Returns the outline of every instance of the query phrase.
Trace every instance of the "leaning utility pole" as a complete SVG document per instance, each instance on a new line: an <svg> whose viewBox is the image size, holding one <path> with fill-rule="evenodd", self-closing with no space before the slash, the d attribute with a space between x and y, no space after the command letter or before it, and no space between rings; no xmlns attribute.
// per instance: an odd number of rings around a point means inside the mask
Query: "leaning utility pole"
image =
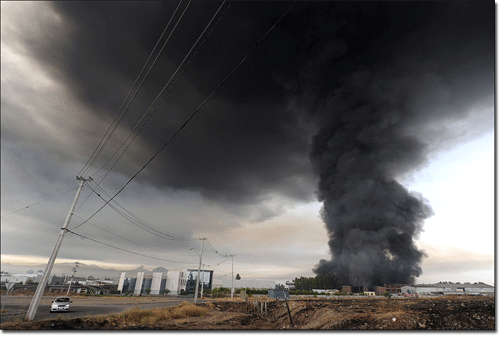
<svg viewBox="0 0 500 340"><path fill-rule="evenodd" d="M81 182L77 192L74 200L60 233L54 249L48 261L47 266L43 275L39 283L33 298L29 307L25 318L29 321L33 320L45 288L59 250L61 246L63 239L65 235L68 230L67 228L79 197L84 184L87 180L82 177L77 176L76 179Z"/></svg>
<svg viewBox="0 0 500 340"><path fill-rule="evenodd" d="M201 250L199 263L197 279L196 280L195 294L194 299L194 303L197 303L198 294L198 290L200 275L201 266L202 262L203 249L204 241L208 238L200 238L200 240L202 240Z"/></svg>

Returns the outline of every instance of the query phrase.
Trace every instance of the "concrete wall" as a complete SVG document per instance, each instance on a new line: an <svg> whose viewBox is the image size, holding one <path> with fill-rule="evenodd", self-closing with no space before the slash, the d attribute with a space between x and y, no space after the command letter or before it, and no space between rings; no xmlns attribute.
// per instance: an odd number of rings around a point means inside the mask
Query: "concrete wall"
<svg viewBox="0 0 500 340"><path fill-rule="evenodd" d="M275 287L275 281L267 280L246 280L240 279L242 280L234 280L234 288L267 289L274 289ZM222 287L227 288L231 288L231 279L230 277L228 278L223 278L222 283Z"/></svg>
<svg viewBox="0 0 500 340"><path fill-rule="evenodd" d="M169 294L167 295L177 295L179 294L181 289L184 289L182 283L181 279L184 277L180 274L184 272L178 271L170 271L167 273L167 277L166 284L165 288L170 290Z"/></svg>
<svg viewBox="0 0 500 340"><path fill-rule="evenodd" d="M117 290L121 291L123 294L122 289L123 291L123 286L125 278L126 272L122 272L120 275L119 281L118 284Z"/></svg>
<svg viewBox="0 0 500 340"><path fill-rule="evenodd" d="M144 277L144 272L138 272L137 275L137 279L134 291L134 295L140 295L142 288L143 281Z"/></svg>
<svg viewBox="0 0 500 340"><path fill-rule="evenodd" d="M160 288L162 276L162 273L160 272L154 272L151 286L151 294L156 294L154 295L160 294Z"/></svg>

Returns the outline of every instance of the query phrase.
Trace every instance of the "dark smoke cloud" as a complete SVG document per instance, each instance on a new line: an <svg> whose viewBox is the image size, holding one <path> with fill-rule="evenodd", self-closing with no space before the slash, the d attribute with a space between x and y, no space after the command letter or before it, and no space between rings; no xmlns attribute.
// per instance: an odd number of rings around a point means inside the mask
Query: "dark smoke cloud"
<svg viewBox="0 0 500 340"><path fill-rule="evenodd" d="M363 285L379 285L391 282L410 283L422 273L419 264L425 254L414 245L414 239L422 230L424 220L432 215L432 208L418 195L409 192L394 178L425 162L426 144L414 137L404 135L403 131L408 113L400 110L386 101L371 80L360 84L358 79L347 84L332 97L327 108L332 110L331 121L314 137L311 158L320 176L318 199L324 203L322 215L330 236L329 244L333 260L329 262L322 259L315 269L316 273L333 272L341 276L346 283L354 284L356 278Z"/></svg>
<svg viewBox="0 0 500 340"><path fill-rule="evenodd" d="M427 163L429 152L447 143L461 143L460 134L448 128L448 124L468 117L478 104L492 108L494 52L494 2L405 2L299 2L187 127L136 180L161 189L180 189L198 192L245 216L244 209L252 207L256 222L268 219L282 211L265 204L269 196L276 195L295 201L312 201L319 177L318 197L324 204L323 217L330 237L331 261L322 260L315 269L317 273L333 270L348 284L356 277L363 284L411 282L421 271L419 264L424 254L413 245L425 220L433 211L419 194L409 192L401 185L403 177ZM172 2L90 2L55 2L50 4L61 20L57 26L40 27L40 37L21 37L28 53L67 89L92 116L89 120L80 112L67 112L76 121L101 121L88 134L75 136L87 153L72 154L54 150L54 157L75 159L75 173L81 168L106 129L178 3ZM139 138L142 146L129 161L119 163L105 185L122 186L118 179L129 178L147 161L230 71L289 6L289 2L232 2L231 7ZM132 128L166 82L220 4L216 2L193 2L189 10L122 123L127 128ZM15 144L16 135L2 134L2 140ZM485 125L477 124L482 132Z"/></svg>
<svg viewBox="0 0 500 340"><path fill-rule="evenodd" d="M408 30L403 22L392 23L388 29L375 28L378 34L370 40L372 52L359 52L346 35L338 35L336 40L325 43L314 59L305 64L297 82L288 84L297 110L309 112L320 128L312 141L311 160L319 177L318 198L323 203L322 216L330 238L328 243L332 256L330 260L322 260L313 268L316 274L331 272L339 275L345 284L380 285L387 283L413 283L422 272L420 265L425 253L416 247L415 242L422 230L425 219L433 215L433 210L421 194L408 191L400 182L405 176L427 164L429 152L455 132L445 128L445 122L460 120L470 114L471 108L487 98L491 106L493 86L493 21L491 15L486 16L485 8L493 6L482 3L476 7L471 4L455 6L436 4L430 6L410 4L401 9L401 13L428 11L428 19L438 11L447 21L425 20ZM398 7L375 5L386 14ZM364 61L345 69L346 59ZM431 136L438 130L440 126L441 136ZM366 23L365 29L374 24L373 20ZM377 41L385 44L373 44Z"/></svg>

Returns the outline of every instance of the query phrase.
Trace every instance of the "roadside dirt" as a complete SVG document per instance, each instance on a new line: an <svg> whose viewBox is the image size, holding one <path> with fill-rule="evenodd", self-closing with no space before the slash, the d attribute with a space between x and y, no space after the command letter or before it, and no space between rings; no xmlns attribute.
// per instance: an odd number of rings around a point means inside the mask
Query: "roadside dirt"
<svg viewBox="0 0 500 340"><path fill-rule="evenodd" d="M292 300L288 301L293 327L292 325L285 301L267 300L267 313L265 313L266 305L221 301L198 304L207 308L207 313L202 316L168 320L151 324L118 324L104 316L69 319L54 319L50 320L1 324L1 329L180 329L198 330L223 329L344 329L396 329L400 330L437 329L495 330L495 318L494 297L441 297L439 298L415 298L401 299L371 298L328 300Z"/></svg>

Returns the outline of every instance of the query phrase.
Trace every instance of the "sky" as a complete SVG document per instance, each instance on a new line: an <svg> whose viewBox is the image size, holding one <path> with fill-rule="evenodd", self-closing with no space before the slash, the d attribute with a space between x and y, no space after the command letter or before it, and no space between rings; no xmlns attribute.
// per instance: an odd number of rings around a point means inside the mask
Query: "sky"
<svg viewBox="0 0 500 340"><path fill-rule="evenodd" d="M77 175L94 178L83 189L69 227L77 234L66 233L57 262L79 262L117 269L164 267L170 269L197 268L203 236L211 243L204 245L203 263L219 277L232 275L230 255L234 254L234 272L246 279L273 279L280 282L302 276L312 276L321 259L339 268L350 263L367 263L366 257L356 257L341 247L345 260L341 266L330 254L341 248L328 246L339 241L344 217L335 209L349 197L356 218L364 214L367 194L353 195L352 174L362 174L362 184L380 172L381 183L392 183L423 211L404 235L416 254L411 265L421 269L415 282L460 281L494 283L494 2L433 3L391 2L298 2L244 60L253 47L294 3L290 2L197 2L189 4L174 2L1 2L1 262L43 268L51 253L78 187ZM113 133L89 170L85 166L111 125ZM124 140L140 131L117 162ZM144 75L169 35L169 39L143 82L139 74ZM126 98L133 85L141 87L129 106ZM194 112L193 117L168 145L164 145ZM107 207L91 187L104 198L118 194ZM115 211L141 219L135 225ZM362 228L355 240L371 234ZM368 243L363 243L358 253L365 256ZM375 220L371 211L362 225ZM391 248L388 260L399 255ZM124 116L114 125L118 113ZM350 131L344 141L342 131Z"/></svg>

